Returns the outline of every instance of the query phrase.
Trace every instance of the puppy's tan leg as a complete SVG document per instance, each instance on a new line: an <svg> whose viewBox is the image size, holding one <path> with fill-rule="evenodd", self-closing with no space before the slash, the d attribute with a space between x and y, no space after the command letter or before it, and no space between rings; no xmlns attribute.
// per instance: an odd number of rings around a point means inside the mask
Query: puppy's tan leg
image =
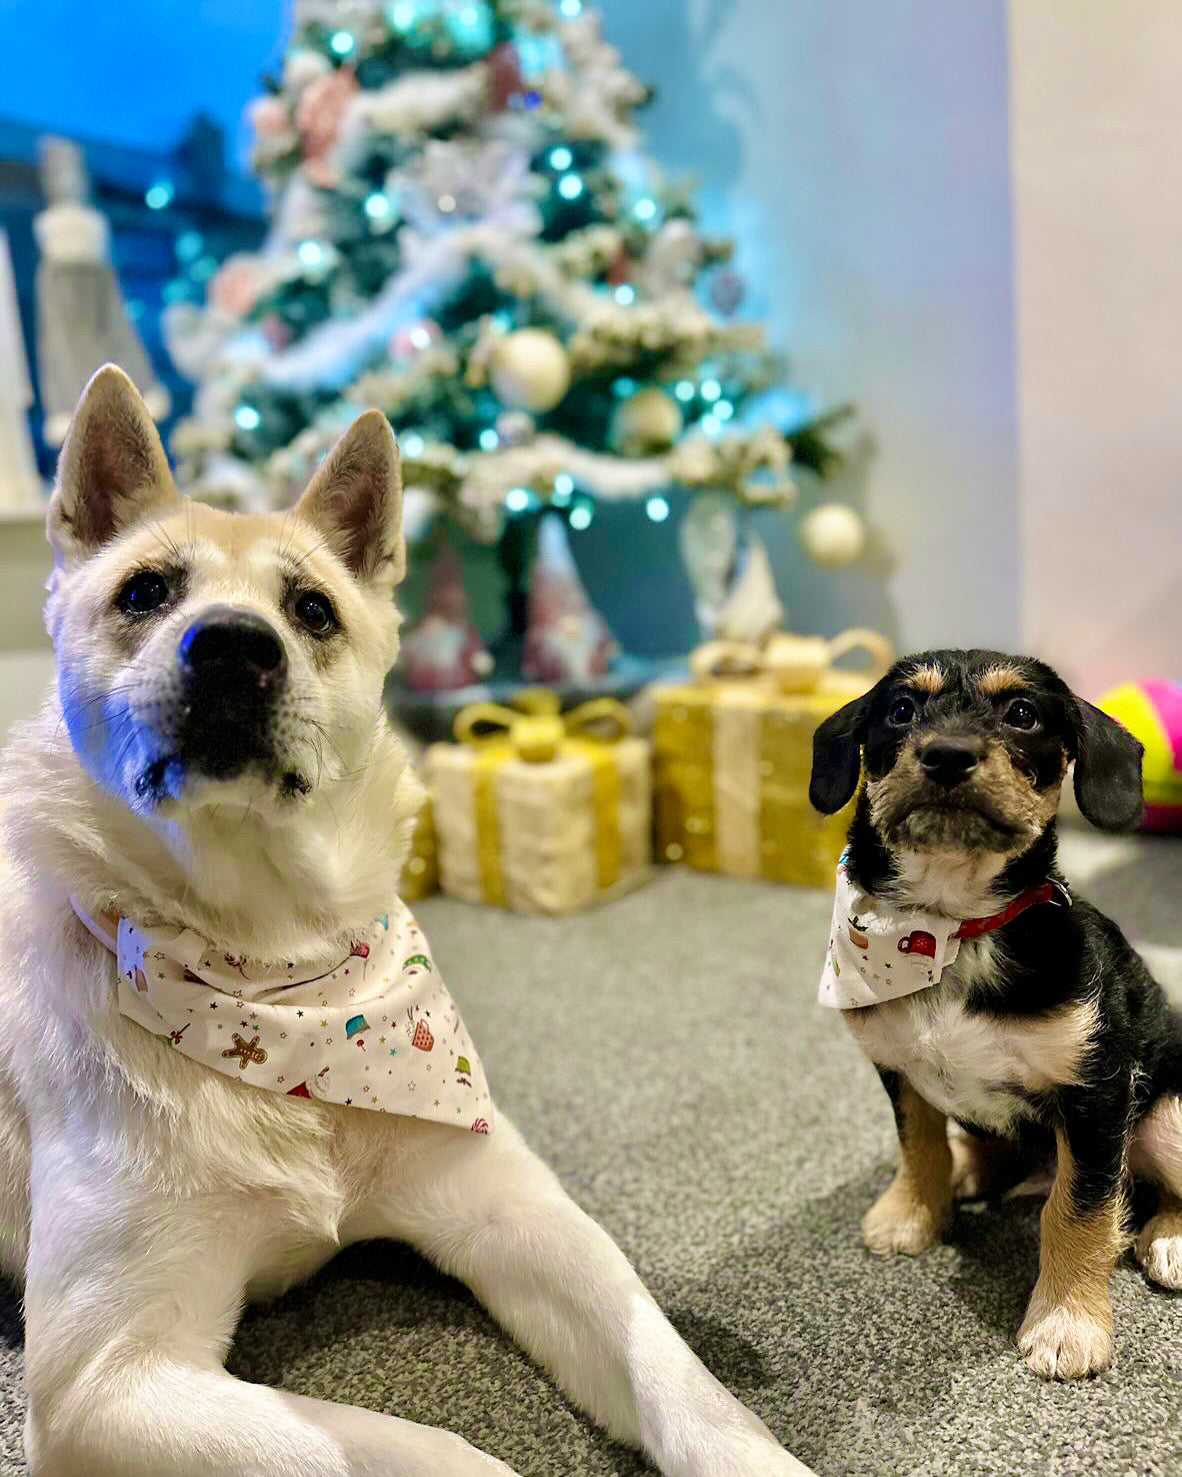
<svg viewBox="0 0 1182 1477"><path fill-rule="evenodd" d="M906 1080L893 1073L880 1072L894 1107L900 1147L899 1165L894 1181L862 1220L864 1242L874 1254L919 1254L934 1244L943 1232L951 1204L952 1155L947 1136L946 1117L920 1097Z"/></svg>
<svg viewBox="0 0 1182 1477"><path fill-rule="evenodd" d="M1162 1187L1161 1200L1157 1212L1145 1226L1136 1242L1136 1255L1147 1277L1169 1289L1182 1289L1182 1099L1173 1094L1159 1100L1138 1126L1130 1150L1130 1167L1135 1175L1151 1180Z"/></svg>
<svg viewBox="0 0 1182 1477"><path fill-rule="evenodd" d="M952 1182L954 1198L959 1201L971 1201L997 1197L1019 1185L1033 1173L1042 1169L1045 1162L1026 1146L1000 1137L969 1132L956 1123L949 1122L949 1142L952 1155ZM1048 1169L1047 1189L1050 1182Z"/></svg>
<svg viewBox="0 0 1182 1477"><path fill-rule="evenodd" d="M1157 1213L1147 1222L1137 1239L1135 1247L1137 1258L1147 1277L1164 1287L1175 1290L1182 1289L1182 1199L1169 1192L1163 1192Z"/></svg>
<svg viewBox="0 0 1182 1477"><path fill-rule="evenodd" d="M1109 1290L1110 1279L1123 1245L1124 1196L1119 1174L1107 1176L1101 1194L1085 1182L1064 1132L1059 1131L1056 1178L1041 1218L1040 1272L1018 1336L1018 1346L1032 1369L1047 1378L1075 1379L1105 1369L1111 1363L1113 1322Z"/></svg>

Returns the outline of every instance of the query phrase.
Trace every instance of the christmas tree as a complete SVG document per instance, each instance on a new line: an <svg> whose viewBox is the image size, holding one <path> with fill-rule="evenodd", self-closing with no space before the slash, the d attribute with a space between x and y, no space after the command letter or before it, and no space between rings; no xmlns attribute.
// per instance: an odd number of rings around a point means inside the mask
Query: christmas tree
<svg viewBox="0 0 1182 1477"><path fill-rule="evenodd" d="M410 538L435 530L447 562L462 537L498 543L510 585L508 636L498 665L562 678L564 650L583 679L602 671L616 647L580 588L565 529L585 527L596 499L645 498L654 519L668 516L670 494L706 495L681 540L707 626L732 570L732 553L719 560L719 530L734 543L727 505L787 504L795 497L791 461L826 470L826 420L792 430L759 417L759 399L783 374L758 328L733 321L743 285L728 264L732 245L699 232L689 187L668 179L640 149L632 114L649 96L601 37L599 16L578 0L297 0L294 36L281 74L253 106L254 166L270 190L274 222L263 250L228 260L211 282L206 308L177 307L169 330L175 358L199 383L193 414L173 437L181 477L195 495L244 507L282 507L293 501L327 447L362 408L376 405L388 415L400 440ZM454 652L470 641L465 609L447 640L433 608L431 648ZM566 628L557 641L525 626L557 613ZM528 598L535 549L545 598ZM860 532L847 526L844 551L856 557Z"/></svg>

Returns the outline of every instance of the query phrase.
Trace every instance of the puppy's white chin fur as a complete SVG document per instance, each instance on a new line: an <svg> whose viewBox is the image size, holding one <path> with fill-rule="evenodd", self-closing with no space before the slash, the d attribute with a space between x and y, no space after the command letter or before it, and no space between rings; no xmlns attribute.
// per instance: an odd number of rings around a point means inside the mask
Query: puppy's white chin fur
<svg viewBox="0 0 1182 1477"><path fill-rule="evenodd" d="M895 850L891 852L899 875L891 894L901 903L961 918L980 916L996 910L998 903L992 886L1011 857L1000 853L949 848L938 850Z"/></svg>

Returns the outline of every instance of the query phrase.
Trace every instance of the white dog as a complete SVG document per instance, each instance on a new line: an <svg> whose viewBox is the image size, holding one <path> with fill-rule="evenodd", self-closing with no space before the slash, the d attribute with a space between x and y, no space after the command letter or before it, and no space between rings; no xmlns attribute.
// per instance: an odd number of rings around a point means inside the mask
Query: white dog
<svg viewBox="0 0 1182 1477"><path fill-rule="evenodd" d="M58 694L14 738L4 758L0 1018L0 1259L25 1285L28 1456L35 1477L471 1477L509 1469L446 1431L240 1382L222 1368L244 1301L281 1292L355 1239L399 1237L461 1280L582 1407L616 1437L641 1447L667 1477L785 1477L806 1472L708 1372L675 1333L610 1238L580 1211L503 1117L459 1126L343 1101L342 1076L374 1062L383 996L349 1019L349 1040L315 1090L247 1084L268 1054L256 1025L283 1021L283 977L303 961L353 957L366 930L413 927L395 892L420 791L382 714L381 686L399 645L392 592L404 570L397 449L384 417L368 411L344 435L289 515L230 515L179 497L154 427L129 379L108 366L88 386L63 449L48 524L56 557L46 614L58 661ZM224 1000L195 963L178 964L185 941L228 978L251 978L250 960L280 961L271 996L233 991L244 1029L216 1060L193 999ZM434 1016L410 1020L416 1048L462 1026L443 994ZM316 987L325 1012L350 1011L340 969ZM455 1093L478 1090L478 1063L465 1053ZM139 936L141 969L117 967L111 955ZM405 963L414 987L431 973L428 953ZM270 1071L295 1053L286 1033ZM372 989L383 965L363 958Z"/></svg>

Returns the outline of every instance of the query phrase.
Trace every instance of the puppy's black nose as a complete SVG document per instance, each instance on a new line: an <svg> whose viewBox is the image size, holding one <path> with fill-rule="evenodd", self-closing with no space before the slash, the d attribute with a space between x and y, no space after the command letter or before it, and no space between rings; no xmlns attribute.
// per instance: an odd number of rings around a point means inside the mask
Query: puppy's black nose
<svg viewBox="0 0 1182 1477"><path fill-rule="evenodd" d="M282 642L273 627L260 615L248 609L228 606L213 606L203 612L184 632L177 647L181 669L192 679L224 681L240 687L245 682L264 690L276 687L285 675L286 657Z"/></svg>
<svg viewBox="0 0 1182 1477"><path fill-rule="evenodd" d="M977 766L984 754L985 746L982 740L971 738L959 738L945 737L930 740L919 752L919 759L928 779L939 785L950 788L964 781Z"/></svg>

